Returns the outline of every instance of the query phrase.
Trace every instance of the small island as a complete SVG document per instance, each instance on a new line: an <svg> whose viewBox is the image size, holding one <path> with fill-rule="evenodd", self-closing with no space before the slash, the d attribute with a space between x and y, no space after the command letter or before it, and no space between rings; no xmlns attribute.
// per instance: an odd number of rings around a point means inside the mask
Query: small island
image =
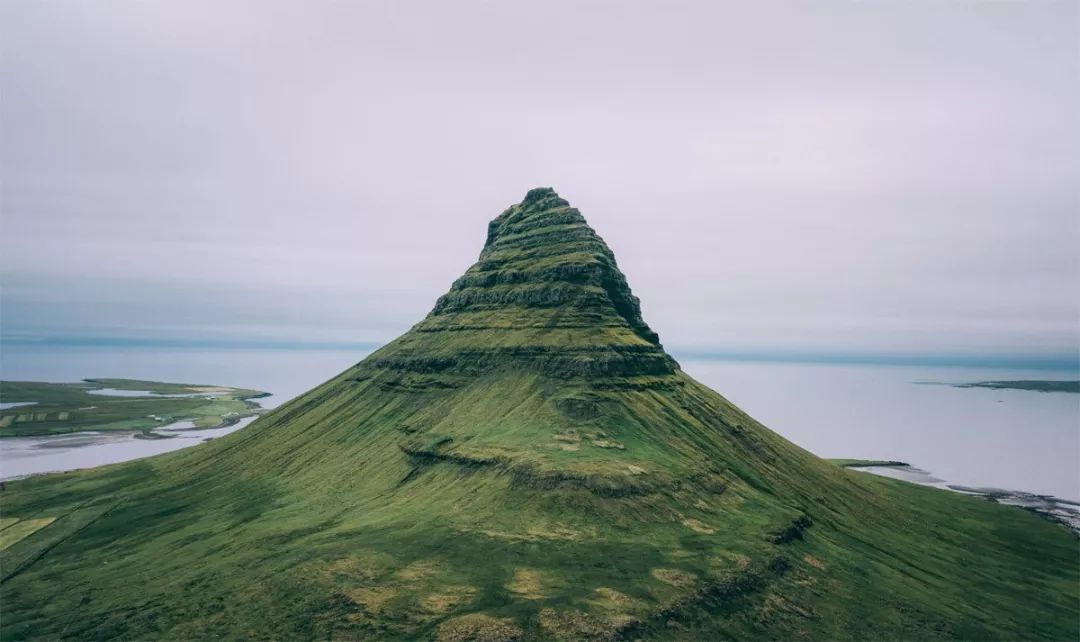
<svg viewBox="0 0 1080 642"><path fill-rule="evenodd" d="M1080 393L1080 380L1016 380L1012 381L986 381L970 383L954 384L954 387L963 388L977 388L1022 390L1044 392L1055 392Z"/></svg>
<svg viewBox="0 0 1080 642"><path fill-rule="evenodd" d="M848 468L859 467L910 467L909 463L893 460L872 460L854 459L835 458L827 460L842 467Z"/></svg>
<svg viewBox="0 0 1080 642"><path fill-rule="evenodd" d="M100 378L67 383L0 381L0 437L57 435L85 431L124 431L136 433L137 437L153 439L170 437L154 430L162 428L215 428L233 425L242 419L258 414L263 409L252 400L269 396L266 392L225 386L170 383L129 379Z"/></svg>

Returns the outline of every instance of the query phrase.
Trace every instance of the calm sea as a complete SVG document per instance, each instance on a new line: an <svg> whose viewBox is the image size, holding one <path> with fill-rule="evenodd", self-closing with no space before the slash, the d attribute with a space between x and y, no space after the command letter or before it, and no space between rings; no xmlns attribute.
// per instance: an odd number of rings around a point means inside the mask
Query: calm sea
<svg viewBox="0 0 1080 642"><path fill-rule="evenodd" d="M731 400L773 430L820 456L904 460L954 484L996 487L1080 499L1080 394L958 388L939 384L1014 379L1076 379L1074 372L1062 371L910 366L844 365L683 360L684 370ZM146 348L32 348L17 346L3 349L1 377L8 380L72 381L84 378L116 377L235 386L269 391L275 396L262 400L267 408L282 403L360 361L365 353L327 350L154 349ZM185 445L178 440L166 447L162 441L112 442L64 450L68 464L91 465L138 456ZM49 462L35 457L57 457L57 449L36 448L32 443L0 439L0 475L13 476L4 467L24 473Z"/></svg>

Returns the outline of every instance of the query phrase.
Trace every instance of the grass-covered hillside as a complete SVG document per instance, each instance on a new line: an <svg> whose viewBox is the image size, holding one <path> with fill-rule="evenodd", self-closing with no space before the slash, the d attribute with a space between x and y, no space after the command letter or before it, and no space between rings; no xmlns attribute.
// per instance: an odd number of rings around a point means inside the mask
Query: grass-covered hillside
<svg viewBox="0 0 1080 642"><path fill-rule="evenodd" d="M671 639L1077 639L1080 614L1077 540L1069 531L1019 509L845 470L787 442L681 371L650 329L607 247L578 213L549 189L537 189L493 221L481 257L415 328L354 367L225 438L169 455L90 471L40 477L9 484L0 496L3 518L38 526L0 550L0 638L139 639L436 639L445 641Z"/></svg>

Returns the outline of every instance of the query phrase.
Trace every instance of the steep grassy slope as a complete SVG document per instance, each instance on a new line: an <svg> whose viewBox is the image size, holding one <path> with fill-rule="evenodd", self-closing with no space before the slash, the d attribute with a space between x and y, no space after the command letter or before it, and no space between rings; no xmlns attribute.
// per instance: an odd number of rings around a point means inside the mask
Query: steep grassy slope
<svg viewBox="0 0 1080 642"><path fill-rule="evenodd" d="M659 638L914 639L1075 639L1079 633L1077 543L1069 532L1018 509L844 470L788 443L679 370L646 323L609 250L575 211L550 190L540 189L493 221L482 256L421 323L356 366L228 437L178 453L122 465L13 483L1 496L4 517L55 520L0 552L3 638L305 638L486 640Z"/></svg>

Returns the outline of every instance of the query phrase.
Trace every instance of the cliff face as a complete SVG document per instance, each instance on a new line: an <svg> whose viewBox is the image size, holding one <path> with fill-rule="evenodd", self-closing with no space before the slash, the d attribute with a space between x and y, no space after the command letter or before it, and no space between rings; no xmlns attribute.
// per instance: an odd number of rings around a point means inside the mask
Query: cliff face
<svg viewBox="0 0 1080 642"><path fill-rule="evenodd" d="M88 471L12 482L0 497L4 515L50 524L0 552L1 639L274 639L603 640L628 639L1075 639L1078 633L1076 543L1069 533L1022 511L843 470L788 442L682 371L649 327L609 248L564 199L542 187L492 221L481 256L413 329L349 369L225 438L166 456Z"/></svg>

